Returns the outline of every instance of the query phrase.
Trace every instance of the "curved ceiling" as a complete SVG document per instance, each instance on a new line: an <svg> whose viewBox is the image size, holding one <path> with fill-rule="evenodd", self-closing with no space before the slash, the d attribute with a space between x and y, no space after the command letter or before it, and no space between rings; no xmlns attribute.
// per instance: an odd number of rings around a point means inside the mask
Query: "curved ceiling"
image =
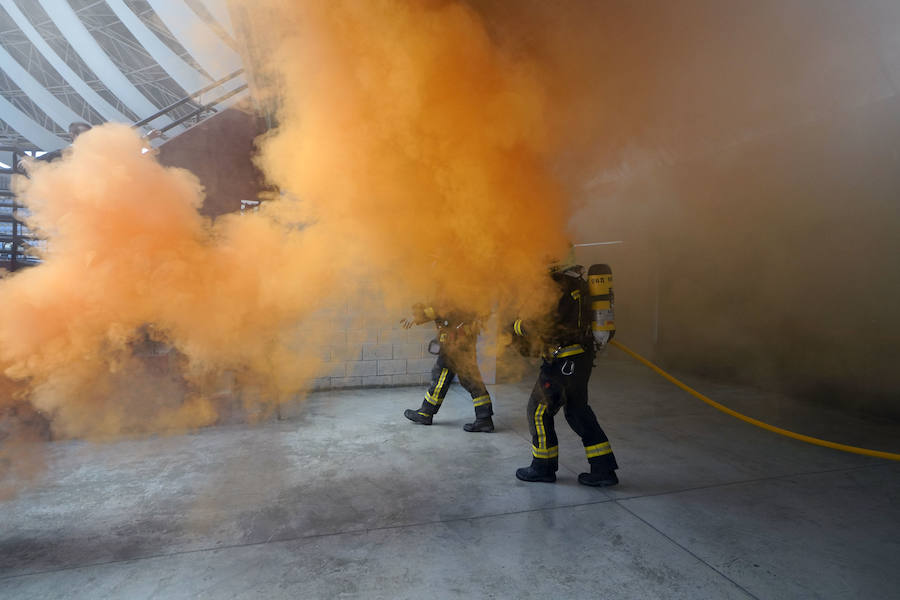
<svg viewBox="0 0 900 600"><path fill-rule="evenodd" d="M0 0L0 145L49 151L69 144L68 126L76 120L96 125L107 121L136 122L241 68L226 0ZM200 104L190 101L150 124L159 127L197 109ZM239 78L222 87L226 91L244 83Z"/></svg>

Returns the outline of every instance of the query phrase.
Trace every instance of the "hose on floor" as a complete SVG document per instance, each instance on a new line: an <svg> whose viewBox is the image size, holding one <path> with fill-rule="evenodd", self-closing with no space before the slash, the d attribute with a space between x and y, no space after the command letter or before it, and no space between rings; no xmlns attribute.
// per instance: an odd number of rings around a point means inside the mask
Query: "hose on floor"
<svg viewBox="0 0 900 600"><path fill-rule="evenodd" d="M715 401L695 390L666 372L648 360L617 341L613 340L609 343L649 368L678 387L716 409L750 424L775 433L781 435L808 443L846 452L891 460L900 461L900 454L875 450L837 443L801 434L768 424L759 420L749 417L731 409Z"/></svg>

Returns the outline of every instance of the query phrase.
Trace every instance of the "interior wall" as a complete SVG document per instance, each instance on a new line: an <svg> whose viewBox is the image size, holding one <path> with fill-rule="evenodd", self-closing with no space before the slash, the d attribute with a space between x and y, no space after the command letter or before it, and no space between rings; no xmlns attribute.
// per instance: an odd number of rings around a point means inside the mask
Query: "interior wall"
<svg viewBox="0 0 900 600"><path fill-rule="evenodd" d="M564 17L573 38L586 29L596 34L583 47L599 59L590 63L581 57L565 67L587 82L565 92L572 97L597 98L598 117L573 133L572 158L560 166L582 207L572 220L577 240L624 239L623 245L601 251L614 260L619 338L672 368L783 390L821 402L900 417L900 373L895 367L900 338L900 321L894 308L900 287L900 42L900 4L878 0L856 2L792 2L639 4L609 11L612 21L581 26L571 15ZM565 63L564 52L551 44L540 52ZM608 121L610 136L604 140L602 122ZM634 67L626 72L615 56ZM615 64L604 78L607 58ZM592 141L576 133L590 129Z"/></svg>
<svg viewBox="0 0 900 600"><path fill-rule="evenodd" d="M895 367L900 331L900 317L895 309L900 286L900 244L897 233L900 222L900 175L897 142L900 137L900 101L896 98L830 120L776 135L658 173L668 183L653 229L656 234L660 274L658 356L671 365L713 375L785 388L792 393L872 411L900 414L900 374Z"/></svg>
<svg viewBox="0 0 900 600"><path fill-rule="evenodd" d="M263 130L257 116L239 105L225 110L205 120L161 145L158 150L160 164L188 169L197 176L204 187L206 196L200 213L212 217L240 210L242 200L256 200L262 188L262 178L252 161L255 150L254 140Z"/></svg>

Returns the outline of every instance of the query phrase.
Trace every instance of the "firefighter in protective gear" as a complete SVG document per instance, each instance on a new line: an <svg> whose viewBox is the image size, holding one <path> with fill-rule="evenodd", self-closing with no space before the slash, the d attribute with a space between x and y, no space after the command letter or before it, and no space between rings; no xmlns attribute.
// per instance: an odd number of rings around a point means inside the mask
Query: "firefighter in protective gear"
<svg viewBox="0 0 900 600"><path fill-rule="evenodd" d="M555 310L545 318L534 321L516 320L512 326L514 336L530 340L533 347L540 348L542 363L537 381L528 402L527 416L532 437L532 464L516 471L517 479L528 482L555 482L558 468L558 443L554 425L554 416L562 407L567 422L581 438L590 467L590 472L578 475L579 483L590 486L611 486L619 483L615 471L618 467L608 439L588 403L588 386L594 359L594 345L591 326L587 284L582 277L583 266L571 264L561 264L551 269L551 276L558 286L560 295Z"/></svg>
<svg viewBox="0 0 900 600"><path fill-rule="evenodd" d="M492 419L493 412L491 398L484 384L477 364L476 345L479 328L477 320L471 315L456 311L449 311L445 314L438 314L433 307L418 304L413 307L413 319L405 319L401 321L406 328L433 320L438 327L438 338L430 344L429 351L435 353L433 346L439 346L430 384L420 408L416 410L406 409L403 416L416 423L431 426L433 417L438 411L454 378L458 378L460 383L472 396L476 420L463 426L466 432L491 432L495 429Z"/></svg>

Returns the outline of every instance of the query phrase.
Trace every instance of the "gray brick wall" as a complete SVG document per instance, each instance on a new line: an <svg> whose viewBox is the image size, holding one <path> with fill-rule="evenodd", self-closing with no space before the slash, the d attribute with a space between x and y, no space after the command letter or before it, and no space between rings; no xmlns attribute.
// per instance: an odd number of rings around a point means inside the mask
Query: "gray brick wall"
<svg viewBox="0 0 900 600"><path fill-rule="evenodd" d="M319 352L323 362L318 377L311 382L312 389L321 390L354 387L413 386L426 385L430 380L430 373L436 358L427 352L428 343L436 337L436 329L431 322L407 330L402 328L399 321L405 314L399 314L394 318L377 317L356 311L348 305L321 311L310 320L319 327L325 322L329 328L327 342ZM493 366L486 368L482 365L482 373L488 383L493 382Z"/></svg>
<svg viewBox="0 0 900 600"><path fill-rule="evenodd" d="M428 342L437 335L433 324L426 324L407 330L403 329L399 322L403 314L398 314L396 319L379 318L357 312L346 306L321 311L311 319L319 328L323 322L328 325L327 344L320 349L321 366L318 377L311 382L311 387L316 390L356 387L400 386L421 386L429 381L434 357L427 353Z"/></svg>

